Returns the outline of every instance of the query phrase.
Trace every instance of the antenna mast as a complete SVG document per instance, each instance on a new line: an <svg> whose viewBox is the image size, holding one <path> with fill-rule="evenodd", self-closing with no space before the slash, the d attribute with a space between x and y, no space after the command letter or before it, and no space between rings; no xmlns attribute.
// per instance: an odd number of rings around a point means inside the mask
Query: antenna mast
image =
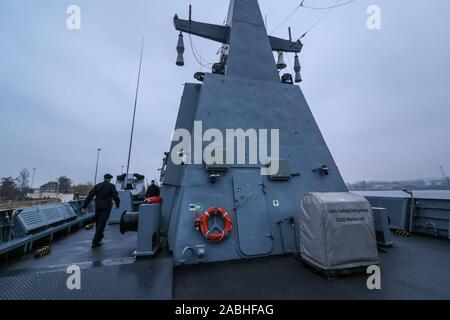
<svg viewBox="0 0 450 320"><path fill-rule="evenodd" d="M142 37L142 42L141 46L140 59L138 75L137 82L135 98L133 115L131 131L129 148L127 166L126 174L128 178L130 165L130 161L131 155L132 146L134 130L135 119L137 104L138 95L140 79L141 70L143 53L144 43L144 37Z"/></svg>

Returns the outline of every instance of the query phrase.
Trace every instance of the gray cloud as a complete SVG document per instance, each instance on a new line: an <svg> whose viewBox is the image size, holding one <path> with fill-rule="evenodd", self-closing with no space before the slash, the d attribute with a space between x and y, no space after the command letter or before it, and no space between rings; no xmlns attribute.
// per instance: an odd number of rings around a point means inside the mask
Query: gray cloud
<svg viewBox="0 0 450 320"><path fill-rule="evenodd" d="M175 66L176 33L172 25L173 14L187 17L188 1L104 0L50 1L0 0L0 38L2 42L0 53L0 117L2 121L0 144L0 176L16 175L22 167L37 168L36 185L65 174L78 182L93 181L97 146L102 147L100 172L120 173L121 165L126 164L127 151L141 36L145 34L146 40L131 170L147 175L149 179L155 177L163 153L168 148L184 83L194 81L192 75L199 70L186 40L186 66L181 69ZM301 86L327 142L346 181L365 179L404 179L426 177L439 177L439 164L450 170L449 125L450 30L448 26L450 2L443 0L425 1L411 0L361 0L335 10L305 37L301 60L304 81ZM228 1L193 0L193 19L220 24L226 16ZM269 32L299 3L294 0L279 2L260 0L261 9L268 17ZM321 16L321 11L301 9L274 35L286 37L288 24L296 34L301 34ZM82 30L70 31L65 28L67 5L77 3L82 9ZM366 28L366 7L371 4L380 5L382 12L382 31L371 31ZM193 37L194 44L207 60L214 60L219 45ZM327 6L331 1L314 1Z"/></svg>

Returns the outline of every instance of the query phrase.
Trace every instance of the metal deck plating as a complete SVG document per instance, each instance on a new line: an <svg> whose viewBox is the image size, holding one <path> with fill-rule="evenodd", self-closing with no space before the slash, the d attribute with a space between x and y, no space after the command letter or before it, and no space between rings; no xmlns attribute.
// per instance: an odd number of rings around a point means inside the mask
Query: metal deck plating
<svg viewBox="0 0 450 320"><path fill-rule="evenodd" d="M366 283L368 275L363 274L339 277L330 280L318 273L314 273L292 256L280 256L230 262L173 267L172 260L163 247L153 259L135 261L132 253L136 245L136 234L119 235L118 226L108 226L103 247L95 250L89 249L93 231L80 230L65 238L54 241L51 255L35 260L31 254L19 259L11 260L0 266L0 299L189 299L383 299L450 299L450 257L448 253L449 241L423 236L415 236L408 238L394 236L396 246L380 251L381 269L381 290L367 290ZM69 290L66 286L67 277L66 268L72 264L78 264L81 268L81 290ZM204 284L215 288L206 293Z"/></svg>

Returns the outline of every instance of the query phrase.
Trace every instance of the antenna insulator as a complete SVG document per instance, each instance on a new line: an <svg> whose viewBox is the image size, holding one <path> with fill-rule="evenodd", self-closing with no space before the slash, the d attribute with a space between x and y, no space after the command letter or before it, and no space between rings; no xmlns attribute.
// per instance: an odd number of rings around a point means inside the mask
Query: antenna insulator
<svg viewBox="0 0 450 320"><path fill-rule="evenodd" d="M301 68L298 56L296 53L294 63L295 78L295 82L298 83L302 82L302 78L300 73L301 69Z"/></svg>
<svg viewBox="0 0 450 320"><path fill-rule="evenodd" d="M178 41L176 49L178 54L177 56L176 65L179 66L184 66L184 61L183 54L185 50L183 36L182 32L181 31L178 37Z"/></svg>
<svg viewBox="0 0 450 320"><path fill-rule="evenodd" d="M284 60L283 52L279 51L281 52L278 52L278 57L277 68L280 70L285 69L287 65L286 64Z"/></svg>

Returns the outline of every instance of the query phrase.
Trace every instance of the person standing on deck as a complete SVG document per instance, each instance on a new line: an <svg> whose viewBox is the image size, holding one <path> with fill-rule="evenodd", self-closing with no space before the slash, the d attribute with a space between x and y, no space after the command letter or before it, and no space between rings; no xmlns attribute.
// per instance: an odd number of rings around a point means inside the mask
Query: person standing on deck
<svg viewBox="0 0 450 320"><path fill-rule="evenodd" d="M92 248L96 248L101 246L103 244L101 242L104 236L104 231L105 227L110 215L112 207L112 201L114 200L117 209L120 205L120 200L115 185L110 182L113 177L109 174L104 174L104 181L96 185L90 191L83 205L83 209L87 208L89 204L95 196L95 216L94 221L96 224L96 230L95 235L92 242Z"/></svg>
<svg viewBox="0 0 450 320"><path fill-rule="evenodd" d="M160 193L160 190L158 186L156 185L155 180L152 180L150 185L149 185L147 190L146 195L147 198L154 197L159 197Z"/></svg>

